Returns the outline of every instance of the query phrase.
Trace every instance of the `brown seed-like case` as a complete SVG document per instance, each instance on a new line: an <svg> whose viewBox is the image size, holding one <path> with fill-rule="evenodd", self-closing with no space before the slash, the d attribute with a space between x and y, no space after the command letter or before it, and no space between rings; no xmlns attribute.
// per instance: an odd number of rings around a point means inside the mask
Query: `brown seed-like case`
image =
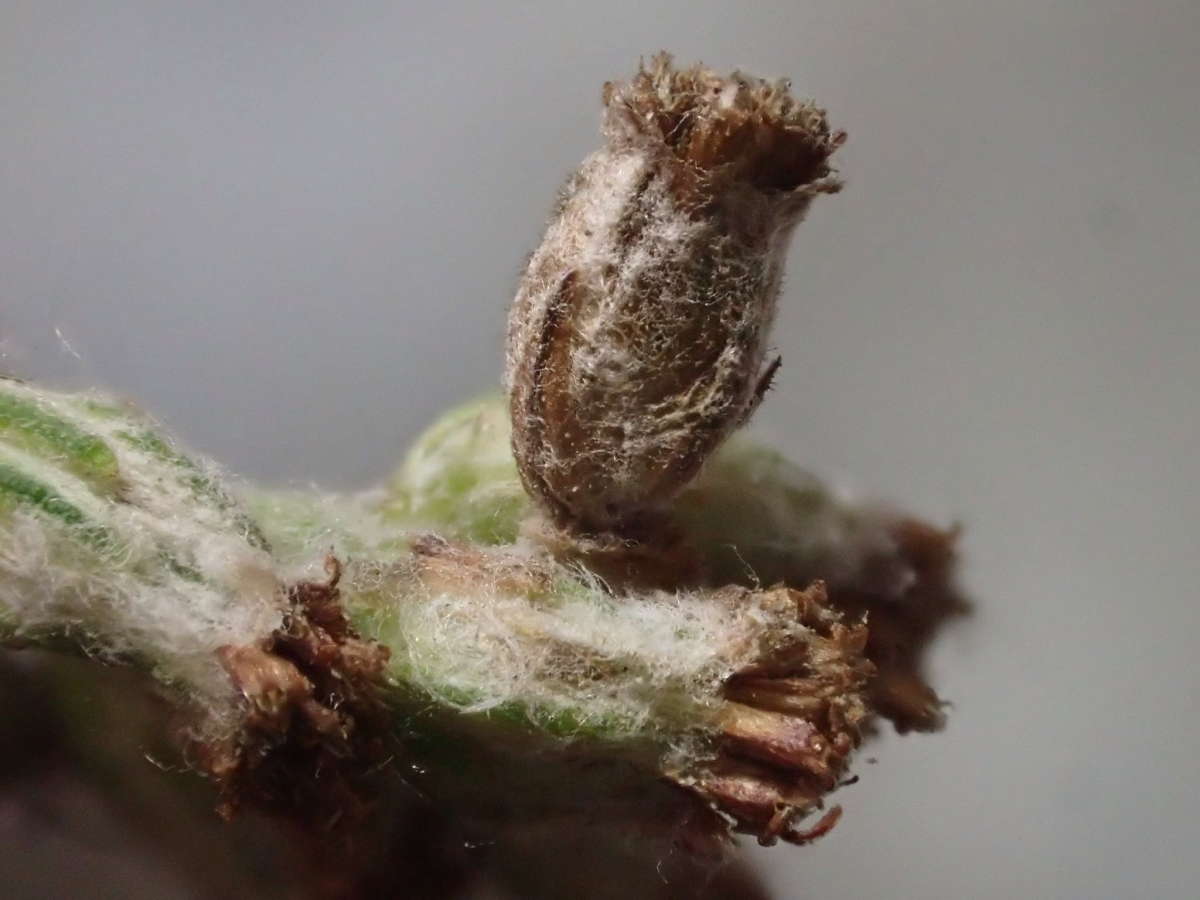
<svg viewBox="0 0 1200 900"><path fill-rule="evenodd" d="M547 231L523 277L509 317L506 376L513 427L513 447L523 482L559 526L577 532L634 536L697 472L708 455L753 412L777 364L766 365L765 354L789 235L815 194L839 189L826 160L845 136L829 131L822 109L792 99L785 84L695 68L677 71L663 54L626 83L604 88L606 146L588 158L566 185Z"/></svg>

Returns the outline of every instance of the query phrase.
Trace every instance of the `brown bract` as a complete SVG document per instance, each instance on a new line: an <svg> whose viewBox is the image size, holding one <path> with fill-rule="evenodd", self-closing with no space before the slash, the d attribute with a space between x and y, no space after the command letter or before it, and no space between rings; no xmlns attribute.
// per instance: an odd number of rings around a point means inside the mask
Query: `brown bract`
<svg viewBox="0 0 1200 900"><path fill-rule="evenodd" d="M717 715L719 734L716 756L670 774L732 820L736 830L756 835L764 845L781 838L792 843L806 843L827 832L836 822L841 810L835 807L810 830L799 827L800 819L823 806L823 798L839 786L869 713L863 697L874 668L863 655L868 631L863 624L847 625L829 605L824 585L818 582L802 592L780 586L764 593L771 604L792 606L805 629L798 638L780 645L756 663L735 674L724 687L724 702Z"/></svg>
<svg viewBox="0 0 1200 900"><path fill-rule="evenodd" d="M610 83L604 88L606 146L588 158L567 185L543 240L524 273L509 319L506 374L513 428L513 449L524 484L556 525L571 534L606 535L651 543L661 531L667 505L729 433L747 420L769 386L777 361L767 364L766 351L789 234L816 194L839 189L827 161L845 136L828 128L823 110L790 97L786 82L769 82L736 73L725 77L701 67L678 69L662 54L627 83Z"/></svg>
<svg viewBox="0 0 1200 900"><path fill-rule="evenodd" d="M869 624L869 638L864 652L878 672L871 682L869 698L874 711L894 724L898 732L939 730L944 723L943 702L926 680L924 658L927 647L948 622L969 612L969 606L954 580L958 529L943 530L912 518L902 518L891 530L896 546L894 559L909 566L911 583L898 594L864 579L862 584L845 586L830 595L834 606L850 618L864 618Z"/></svg>
<svg viewBox="0 0 1200 900"><path fill-rule="evenodd" d="M242 726L237 735L225 741L198 744L193 750L201 769L209 773L219 785L223 797L222 812L228 816L243 802L322 828L339 821L353 822L367 813L370 804L365 785L372 768L387 756L388 716L378 691L389 651L377 642L364 640L351 628L338 599L339 563L331 556L326 563L331 577L327 583L301 582L288 590L289 609L281 627L262 643L223 647L218 653L243 701Z"/></svg>

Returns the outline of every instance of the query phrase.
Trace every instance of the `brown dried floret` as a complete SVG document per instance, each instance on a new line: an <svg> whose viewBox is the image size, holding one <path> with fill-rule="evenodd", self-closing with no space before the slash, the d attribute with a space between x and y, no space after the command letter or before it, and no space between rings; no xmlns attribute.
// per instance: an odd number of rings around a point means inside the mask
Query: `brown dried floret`
<svg viewBox="0 0 1200 900"><path fill-rule="evenodd" d="M899 732L938 730L944 723L943 702L926 680L924 660L926 647L951 619L967 614L969 607L954 580L956 529L943 530L912 518L902 518L890 529L895 542L894 558L885 562L888 566L905 565L909 581L900 589L888 586L890 579L886 574L875 582L869 576L830 592L831 604L850 618L865 618L870 627L865 652L878 673L871 681L869 696L873 711L892 722Z"/></svg>
<svg viewBox="0 0 1200 900"><path fill-rule="evenodd" d="M227 816L244 802L322 827L335 820L356 821L366 814L371 802L364 786L373 766L387 756L388 717L379 690L389 652L382 644L360 638L349 623L339 600L340 564L331 556L326 563L331 577L325 583L301 582L287 590L288 611L280 628L257 644L222 647L219 655L244 701L242 726L237 735L225 741L202 743L192 748L198 764L216 780L223 796L222 810Z"/></svg>
<svg viewBox="0 0 1200 900"><path fill-rule="evenodd" d="M717 757L671 775L732 819L737 830L757 835L767 845L779 838L795 843L809 842L832 828L841 810L834 807L813 829L801 830L796 823L810 812L822 808L824 797L839 786L869 712L863 697L874 669L863 655L868 633L864 625L847 626L829 606L824 587L818 582L803 592L780 587L768 591L796 605L798 616L808 628L799 638L779 646L758 663L748 666L729 680L724 691L726 702L718 713L720 734Z"/></svg>
<svg viewBox="0 0 1200 900"><path fill-rule="evenodd" d="M805 186L831 192L839 187L828 164L828 156L845 140L845 133L830 131L820 106L792 97L787 79L767 80L737 72L725 76L699 65L676 69L669 53L654 55L649 68L643 65L629 83L607 82L602 95L606 110L605 133L613 143L649 143L669 149L676 157L704 171L708 177L747 182L760 189L788 191Z"/></svg>

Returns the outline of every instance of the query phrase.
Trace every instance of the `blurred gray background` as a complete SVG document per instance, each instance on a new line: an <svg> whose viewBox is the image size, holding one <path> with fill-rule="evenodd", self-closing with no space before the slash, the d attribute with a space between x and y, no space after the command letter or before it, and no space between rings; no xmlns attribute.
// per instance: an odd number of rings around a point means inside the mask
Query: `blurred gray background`
<svg viewBox="0 0 1200 900"><path fill-rule="evenodd" d="M795 242L775 341L786 363L754 429L815 470L936 519L966 524L964 579L979 611L937 648L934 683L955 705L942 736L887 737L867 750L860 784L840 795L848 814L833 835L809 849L753 851L780 898L1191 898L1200 884L1197 694L1200 383L1200 3L1182 2L806 2L743 4L678 0L458 4L7 0L0 15L0 368L66 385L102 384L139 400L194 446L252 479L354 488L380 479L435 412L496 382L506 304L561 178L597 141L599 85L661 47L709 65L791 77L797 92L819 98L851 139L838 158L849 189L817 203Z"/></svg>

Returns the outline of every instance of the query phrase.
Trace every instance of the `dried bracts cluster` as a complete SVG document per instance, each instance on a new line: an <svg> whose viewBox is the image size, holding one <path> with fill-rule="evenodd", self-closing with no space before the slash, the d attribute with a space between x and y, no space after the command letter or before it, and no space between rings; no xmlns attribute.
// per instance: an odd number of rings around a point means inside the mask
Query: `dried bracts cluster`
<svg viewBox="0 0 1200 900"><path fill-rule="evenodd" d="M657 514L697 472L709 453L750 415L770 383L774 367L765 357L788 237L816 194L838 189L827 160L844 136L829 130L823 110L791 98L787 85L736 74L724 77L701 67L678 69L662 54L627 83L611 83L604 88L606 146L587 159L565 187L544 240L529 262L509 319L506 378L513 424L513 446L523 482L559 526L575 532L642 538L657 527Z"/></svg>
<svg viewBox="0 0 1200 900"><path fill-rule="evenodd" d="M341 563L333 556L326 559L327 579L294 583L286 591L286 610L279 628L260 641L223 646L216 651L241 699L241 727L232 735L194 742L191 751L200 768L214 779L222 794L222 810L227 816L245 802L321 828L332 818L353 821L366 816L370 807L366 794L375 788L369 776L390 752L386 738L392 732L383 691L389 649L375 640L362 638L350 622L340 596Z"/></svg>
<svg viewBox="0 0 1200 900"><path fill-rule="evenodd" d="M869 714L863 694L873 669L863 654L868 633L864 625L846 626L829 606L823 584L817 583L804 592L781 587L765 592L760 603L792 607L806 629L798 639L732 675L722 690L725 702L719 715L721 754L714 760L676 773L676 777L733 819L739 829L757 835L761 844L772 844L778 837L793 843L806 843L832 827L841 811L836 807L807 831L796 826L800 818L823 805L823 798L837 788L845 772L850 754L860 741L860 726Z"/></svg>

